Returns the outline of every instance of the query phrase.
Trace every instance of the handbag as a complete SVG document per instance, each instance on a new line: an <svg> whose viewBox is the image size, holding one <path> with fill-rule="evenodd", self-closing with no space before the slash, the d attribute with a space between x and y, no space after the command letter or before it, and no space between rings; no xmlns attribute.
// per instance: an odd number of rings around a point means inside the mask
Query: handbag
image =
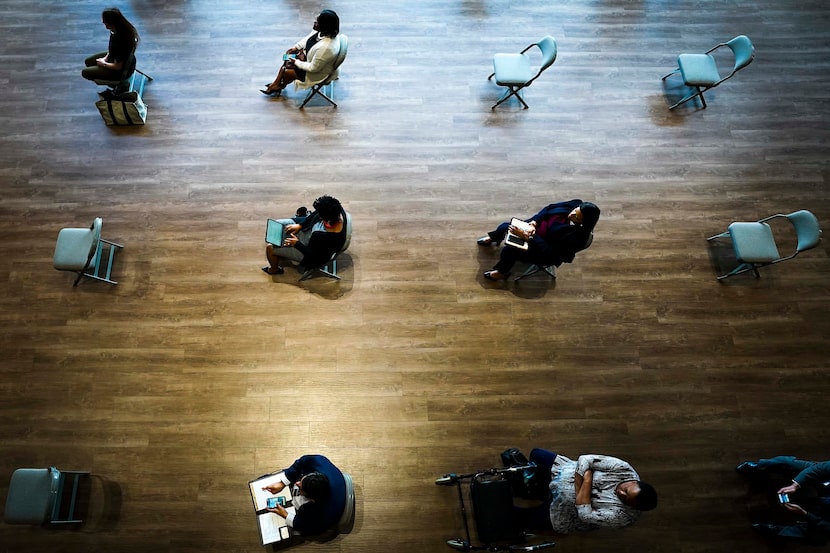
<svg viewBox="0 0 830 553"><path fill-rule="evenodd" d="M507 473L505 478L510 482L514 496L530 499L536 498L538 493L537 487L534 483L534 477L536 473L535 466L531 466L520 471ZM509 448L501 453L501 458L504 468L529 465L530 463L526 456L517 448Z"/></svg>
<svg viewBox="0 0 830 553"><path fill-rule="evenodd" d="M147 108L140 97L135 93L128 92L122 95L105 98L96 102L96 106L105 122L109 126L118 126L141 125L146 124Z"/></svg>

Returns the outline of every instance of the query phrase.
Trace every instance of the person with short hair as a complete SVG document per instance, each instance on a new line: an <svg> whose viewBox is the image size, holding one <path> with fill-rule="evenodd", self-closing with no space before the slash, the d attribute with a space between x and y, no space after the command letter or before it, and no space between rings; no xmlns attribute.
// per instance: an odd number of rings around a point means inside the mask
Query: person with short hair
<svg viewBox="0 0 830 553"><path fill-rule="evenodd" d="M139 33L118 8L105 8L102 13L102 22L110 34L107 51L94 54L85 59L85 67L82 71L82 75L85 79L93 81L97 80L114 81L121 80L125 65L133 54L140 39Z"/></svg>
<svg viewBox="0 0 830 553"><path fill-rule="evenodd" d="M531 452L529 460L537 465L535 477L549 481L550 494L541 508L525 509L529 527L543 525L539 519L543 509L546 509L550 525L556 532L564 534L601 528L622 528L634 524L643 512L655 509L658 501L657 492L651 485L641 480L638 474L629 463L613 456L594 454L582 455L575 461L564 456L536 447Z"/></svg>
<svg viewBox="0 0 830 553"><path fill-rule="evenodd" d="M322 455L305 455L294 461L290 468L285 469L280 482L262 488L276 495L287 486L293 486L292 493L295 512L290 514L281 504L267 510L286 519L286 525L303 536L319 535L334 527L339 521L346 507L346 484L342 473L329 459Z"/></svg>
<svg viewBox="0 0 830 553"><path fill-rule="evenodd" d="M284 268L281 263L283 259L293 260L306 269L313 269L323 265L344 246L346 238L346 215L340 201L333 197L325 195L316 199L313 204L314 211L306 215L287 219L279 219L278 222L284 224L286 237L282 246L266 245L266 255L269 265L261 268L269 275L284 274Z"/></svg>
<svg viewBox="0 0 830 553"><path fill-rule="evenodd" d="M340 40L336 38L340 30L339 18L334 11L326 9L321 11L313 23L313 32L299 41L284 53L290 57L284 60L274 81L261 90L262 94L280 96L282 91L289 83L294 82L297 88L306 89L325 80L330 74L334 68L334 64L340 51Z"/></svg>
<svg viewBox="0 0 830 553"><path fill-rule="evenodd" d="M600 215L600 209L593 203L575 199L569 201L550 204L526 221L532 228L528 231L512 226L510 222L501 223L497 229L478 239L477 243L481 246L499 245L509 231L525 239L529 243L526 250L507 245L502 248L498 262L491 270L484 273L485 278L496 281L507 279L514 264L518 261L539 265L554 265L558 267L563 262L572 263L577 251L585 248Z"/></svg>

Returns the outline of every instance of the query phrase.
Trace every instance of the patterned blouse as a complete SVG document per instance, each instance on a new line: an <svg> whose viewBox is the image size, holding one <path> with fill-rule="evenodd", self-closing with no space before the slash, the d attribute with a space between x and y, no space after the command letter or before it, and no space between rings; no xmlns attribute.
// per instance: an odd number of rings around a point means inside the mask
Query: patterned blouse
<svg viewBox="0 0 830 553"><path fill-rule="evenodd" d="M611 456L591 454L581 456L575 461L558 454L552 466L550 488L553 497L550 509L550 516L553 528L557 532L565 534L570 532L590 530L602 527L609 528L621 528L633 524L639 517L640 511L622 503L615 493L616 486L622 482L639 479L638 473L626 462ZM575 473L583 477L586 470L593 470L591 504L576 506Z"/></svg>

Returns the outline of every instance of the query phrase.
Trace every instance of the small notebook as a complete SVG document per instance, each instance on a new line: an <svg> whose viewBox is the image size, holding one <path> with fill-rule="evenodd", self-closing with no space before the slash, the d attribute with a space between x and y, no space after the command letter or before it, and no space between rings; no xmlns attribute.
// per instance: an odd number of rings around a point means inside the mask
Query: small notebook
<svg viewBox="0 0 830 553"><path fill-rule="evenodd" d="M523 238L509 231L505 240L506 244L526 251L529 247L529 243ZM527 231L531 230L533 226L522 220L515 218L511 218L511 226Z"/></svg>
<svg viewBox="0 0 830 553"><path fill-rule="evenodd" d="M285 235L285 225L273 219L268 219L267 223L265 241L270 244L280 247L284 245Z"/></svg>

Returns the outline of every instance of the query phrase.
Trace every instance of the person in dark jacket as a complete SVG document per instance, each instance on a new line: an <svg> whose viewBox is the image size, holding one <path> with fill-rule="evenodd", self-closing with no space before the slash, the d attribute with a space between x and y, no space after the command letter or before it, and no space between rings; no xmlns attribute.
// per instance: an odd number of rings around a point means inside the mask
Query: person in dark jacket
<svg viewBox="0 0 830 553"><path fill-rule="evenodd" d="M510 222L505 222L476 242L481 246L499 245L505 238L509 231L525 239L528 244L527 250L508 245L502 248L499 261L491 270L484 273L485 278L492 280L503 280L507 278L513 265L518 261L540 265L559 265L564 262L572 262L577 252L585 247L599 218L600 210L595 204L576 199L568 201L550 204L526 221L530 226L529 231L512 226Z"/></svg>
<svg viewBox="0 0 830 553"><path fill-rule="evenodd" d="M791 483L777 490L778 501L783 508L797 516L798 520L793 524L780 525L756 523L752 525L754 530L769 537L813 545L826 545L830 540L830 461L817 462L801 460L791 456L779 456L770 458L744 462L736 467L736 471L755 480L784 478L791 479Z"/></svg>
<svg viewBox="0 0 830 553"><path fill-rule="evenodd" d="M334 527L338 522L346 507L346 484L342 472L323 455L304 455L284 471L281 482L262 488L276 495L287 486L292 486L293 504L296 509L295 513L290 513L281 505L268 510L286 519L286 524L300 535L309 536L319 535Z"/></svg>
<svg viewBox="0 0 830 553"><path fill-rule="evenodd" d="M292 219L283 219L277 220L285 225L286 238L282 247L269 244L266 248L266 256L270 266L261 267L264 272L272 275L285 273L281 259L290 259L306 269L313 269L323 265L344 246L346 238L346 214L338 199L325 195L316 199L313 204L314 211L306 216L299 216Z"/></svg>

